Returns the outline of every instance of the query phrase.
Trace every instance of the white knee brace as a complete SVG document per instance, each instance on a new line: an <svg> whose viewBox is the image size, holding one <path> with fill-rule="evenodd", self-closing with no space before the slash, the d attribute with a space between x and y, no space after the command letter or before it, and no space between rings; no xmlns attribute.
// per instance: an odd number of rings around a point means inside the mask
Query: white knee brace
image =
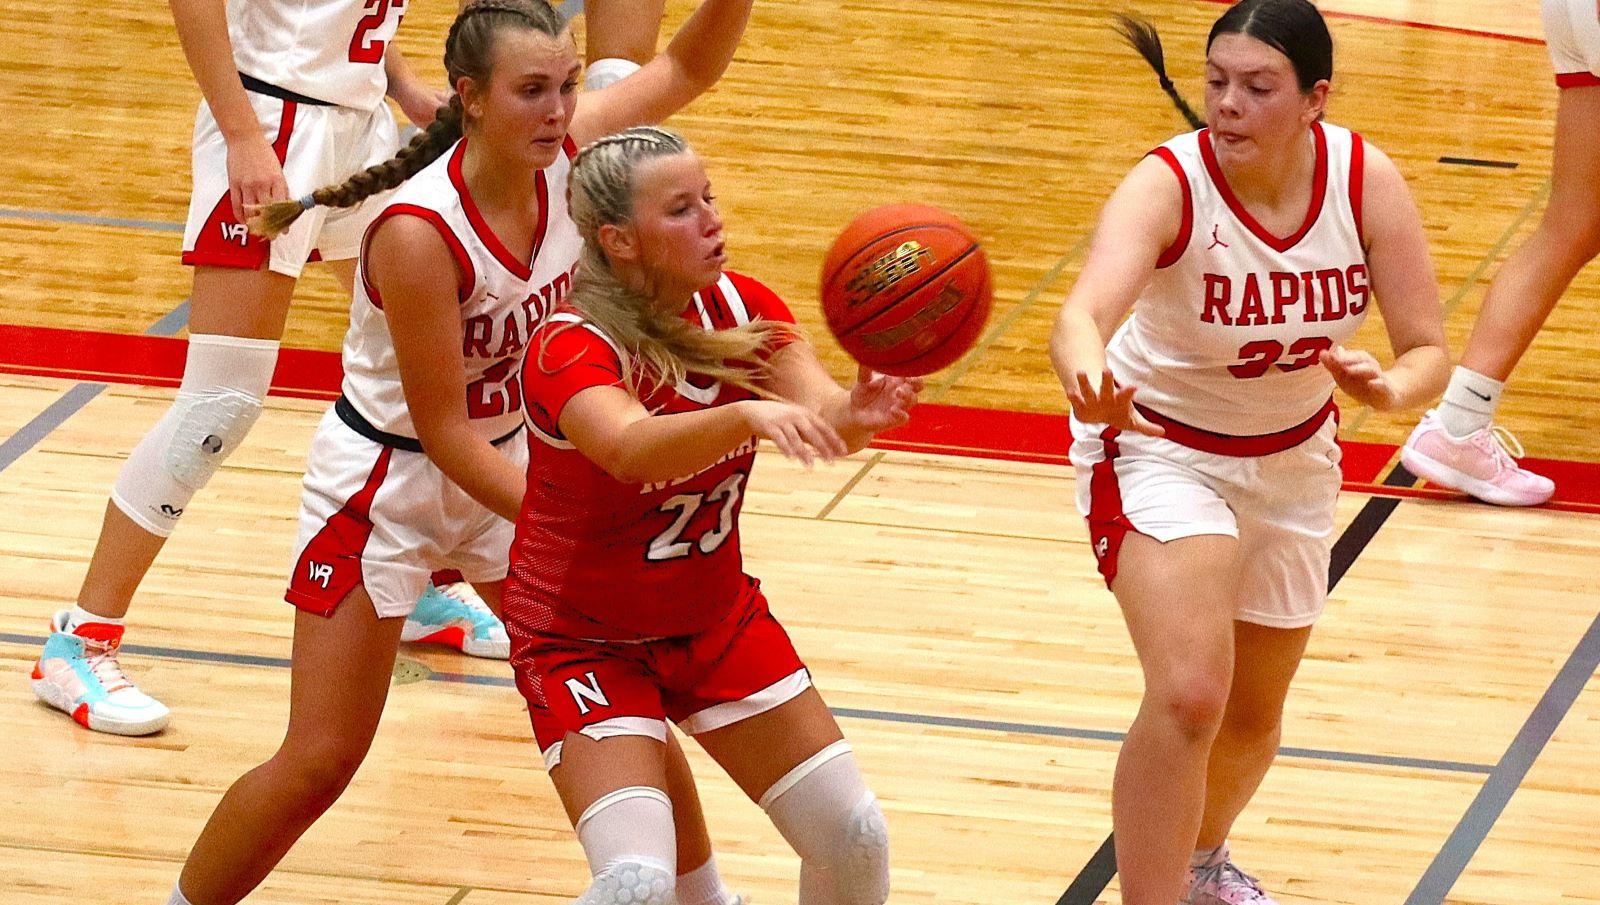
<svg viewBox="0 0 1600 905"><path fill-rule="evenodd" d="M592 883L574 905L671 905L675 902L676 841L670 799L662 790L636 785L614 791L594 802L579 818L576 828L592 872Z"/></svg>
<svg viewBox="0 0 1600 905"><path fill-rule="evenodd" d="M278 341L215 335L192 335L189 342L183 379L172 407L135 448L123 466L110 497L128 517L153 534L168 537L195 492L205 485L222 463L242 441L260 415L279 351Z"/></svg>
<svg viewBox="0 0 1600 905"><path fill-rule="evenodd" d="M763 795L760 804L802 860L800 905L884 905L889 893L887 825L872 793L867 789L848 743L840 740L785 774Z"/></svg>

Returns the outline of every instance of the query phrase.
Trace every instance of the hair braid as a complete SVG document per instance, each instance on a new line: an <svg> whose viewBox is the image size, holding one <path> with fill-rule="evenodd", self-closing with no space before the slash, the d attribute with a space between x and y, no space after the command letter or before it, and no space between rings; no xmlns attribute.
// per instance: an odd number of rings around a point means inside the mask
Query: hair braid
<svg viewBox="0 0 1600 905"><path fill-rule="evenodd" d="M1198 129L1205 126L1205 122L1182 96L1166 72L1163 49L1156 27L1148 21L1130 14L1118 13L1113 16L1116 23L1114 28L1127 43L1139 52L1156 73L1161 87L1191 127Z"/></svg>
<svg viewBox="0 0 1600 905"><path fill-rule="evenodd" d="M434 121L389 160L356 173L340 184L322 187L299 199L270 203L246 221L251 231L271 240L282 233L306 211L318 206L349 208L376 194L395 188L443 155L464 133L465 116L459 94L452 94L449 104L438 109ZM494 37L506 27L532 28L552 37L560 36L567 25L561 15L545 0L476 0L460 12L452 24L445 45L444 63L452 87L463 77L486 82L490 74Z"/></svg>

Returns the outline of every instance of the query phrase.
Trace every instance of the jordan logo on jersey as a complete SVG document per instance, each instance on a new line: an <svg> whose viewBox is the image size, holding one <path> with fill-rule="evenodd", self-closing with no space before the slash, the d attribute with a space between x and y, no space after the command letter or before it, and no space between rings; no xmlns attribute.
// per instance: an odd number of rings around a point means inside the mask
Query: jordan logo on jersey
<svg viewBox="0 0 1600 905"><path fill-rule="evenodd" d="M1222 241L1219 235L1220 225L1214 225L1213 232L1213 237L1212 244L1207 249L1208 251L1215 248L1220 247L1226 248L1231 247L1228 243Z"/></svg>

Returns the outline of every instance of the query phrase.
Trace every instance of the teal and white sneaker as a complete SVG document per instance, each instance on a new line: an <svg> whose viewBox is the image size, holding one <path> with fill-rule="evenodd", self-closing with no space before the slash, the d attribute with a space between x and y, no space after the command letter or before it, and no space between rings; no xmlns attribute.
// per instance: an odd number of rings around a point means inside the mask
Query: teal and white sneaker
<svg viewBox="0 0 1600 905"><path fill-rule="evenodd" d="M409 642L445 644L454 647L471 656L504 660L509 659L509 639L504 626L469 583L463 581L440 586L430 586L419 599L416 607L403 626L401 640Z"/></svg>
<svg viewBox="0 0 1600 905"><path fill-rule="evenodd" d="M140 691L124 674L116 657L125 628L120 625L91 622L78 625L69 632L66 627L69 611L60 611L53 617L51 633L31 674L31 686L38 699L68 714L78 723L92 730L127 736L146 735L161 731L170 721L169 708Z"/></svg>

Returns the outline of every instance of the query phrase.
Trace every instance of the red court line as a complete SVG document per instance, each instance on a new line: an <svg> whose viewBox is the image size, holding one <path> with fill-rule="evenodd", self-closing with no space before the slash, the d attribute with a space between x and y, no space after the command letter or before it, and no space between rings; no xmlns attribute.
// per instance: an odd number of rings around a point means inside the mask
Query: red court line
<svg viewBox="0 0 1600 905"><path fill-rule="evenodd" d="M180 383L188 343L175 338L0 324L0 373L174 388ZM882 435L873 447L883 449L1065 466L1071 438L1066 414L1009 411L927 403L918 406L910 424ZM287 348L281 351L272 383L273 395L329 400L338 396L342 374L338 354L329 351ZM1379 483L1397 448L1391 444L1341 441L1346 490L1367 494L1426 499L1459 499L1460 495L1437 488L1399 488ZM1528 458L1526 464L1558 482L1557 499L1547 508L1600 515L1600 463Z"/></svg>
<svg viewBox="0 0 1600 905"><path fill-rule="evenodd" d="M1476 37L1480 37L1531 45L1543 46L1545 41L1538 38L1501 32L1457 27L1427 22L1369 15L1357 13L1323 10L1322 13L1325 18L1350 20L1382 24L1389 24L1425 30ZM1205 2L1223 5L1231 5L1237 0L1205 0Z"/></svg>

